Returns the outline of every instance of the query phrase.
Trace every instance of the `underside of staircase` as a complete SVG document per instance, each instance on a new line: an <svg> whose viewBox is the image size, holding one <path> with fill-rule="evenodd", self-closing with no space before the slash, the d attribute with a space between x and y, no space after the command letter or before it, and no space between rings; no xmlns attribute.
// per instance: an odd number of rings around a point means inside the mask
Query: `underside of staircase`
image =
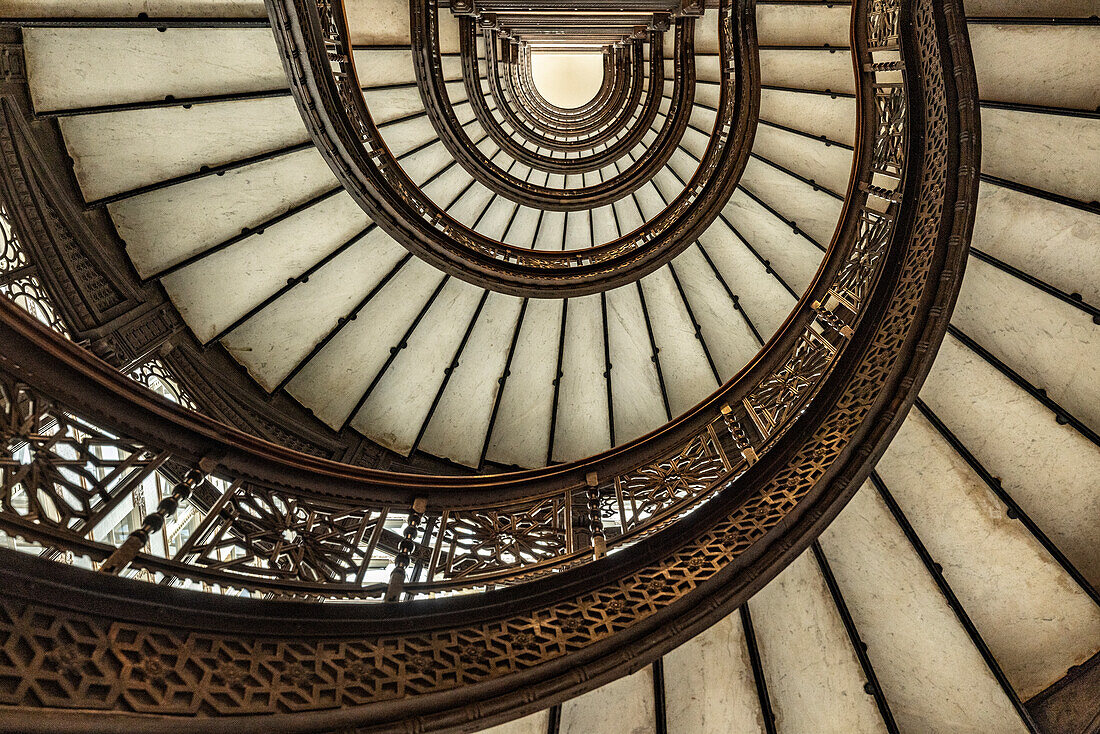
<svg viewBox="0 0 1100 734"><path fill-rule="evenodd" d="M902 732L1097 734L1100 728L1100 6L1093 0L654 1L616 3L393 0L0 0L0 314L0 732L367 732L490 731L499 734L658 734ZM590 101L569 109L549 102L530 59L565 52L598 54L603 77Z"/></svg>

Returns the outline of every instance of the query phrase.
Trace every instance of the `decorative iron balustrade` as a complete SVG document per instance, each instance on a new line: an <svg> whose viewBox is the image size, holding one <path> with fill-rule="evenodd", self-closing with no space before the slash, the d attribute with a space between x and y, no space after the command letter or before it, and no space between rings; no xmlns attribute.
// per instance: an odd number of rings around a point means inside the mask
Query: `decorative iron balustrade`
<svg viewBox="0 0 1100 734"><path fill-rule="evenodd" d="M588 104L575 111L550 109L533 87L523 82L517 72L522 69L527 71L530 61L524 50L509 44L503 58L490 30L482 30L488 54L487 58L491 92L499 104L504 103L504 109L513 111L511 116L527 122L518 124L537 140L544 140L535 134L541 132L555 149L566 150L589 149L609 139L615 133L611 123L614 118L631 114L637 106L637 97L632 103L623 104L625 90L612 88L602 99L599 94ZM629 48L636 55L630 81L641 80L640 69L637 64L642 50L638 43L632 43L625 49L611 49L612 58L620 56ZM630 90L632 97L639 89L633 85Z"/></svg>
<svg viewBox="0 0 1100 734"><path fill-rule="evenodd" d="M25 252L19 242L3 204L0 204L0 235L3 239L3 246L0 252L0 293L8 297L29 313L62 335L68 336L68 329L52 304L49 295L35 273L35 266L29 261Z"/></svg>
<svg viewBox="0 0 1100 734"><path fill-rule="evenodd" d="M450 155L475 179L492 191L511 201L546 211L582 211L609 204L631 193L648 182L667 162L678 147L687 126L695 95L694 37L695 27L693 18L677 23L674 94L665 121L653 142L621 172L599 182L574 188L567 186L560 187L532 182L529 175L521 177L510 173L477 147L461 123L448 97L439 45L438 4L435 0L410 0L410 22L412 33L413 63L421 96L433 126ZM643 73L641 45L634 43L632 73L627 77L631 83L610 101L610 113L627 118L632 115L640 95ZM333 14L344 16L343 0L333 0ZM636 90L638 94L628 95L629 90ZM349 72L354 76L353 63Z"/></svg>
<svg viewBox="0 0 1100 734"><path fill-rule="evenodd" d="M518 53L513 46L508 46L509 57L501 59L491 31L483 29L482 36L486 54L487 77L489 84L490 96L503 116L531 140L552 150L571 152L590 149L613 135L613 129L609 128L580 136L571 135L569 125L555 124L541 119L513 93L511 67L518 62L512 54ZM602 97L598 94L590 104L591 110L603 109L605 115L614 111L606 101L607 94ZM614 54L610 58L620 55Z"/></svg>
<svg viewBox="0 0 1100 734"><path fill-rule="evenodd" d="M740 398L723 403L714 401L695 417L701 426L643 460L627 463L611 474L596 468L508 502L483 492L477 501L449 505L443 487L418 489L411 478L409 490L424 501L379 502L369 488L347 488L342 497L325 498L307 488L223 470L212 472L224 490L220 494L207 486L190 500L202 520L170 557L135 553L129 562L135 571L153 574L169 585L202 585L267 594L376 599L400 586L412 597L519 583L585 563L649 536L730 486L750 464L765 456L784 427L812 400L854 332L884 261L882 255L893 234L904 171L905 104L873 105L868 175L848 201L858 224L854 239L834 243L829 259L843 264L814 286L824 297L814 301L796 338L790 338L787 355L774 351L774 367L749 381L739 381L723 392ZM32 446L22 465L44 469L12 473L4 482L5 507L28 506L28 513L0 513L0 522L9 534L22 534L57 551L87 556L98 565L113 554L97 521L79 524L51 521L51 517L87 516L96 506L115 507L133 487L115 482L111 474L81 479L95 490L64 505L71 491L59 486L51 468L66 460L52 445L69 446L72 420L98 436L118 435L120 455L169 454L174 465L196 468L195 456L175 455L170 446L129 432L124 425L104 424L49 394L47 385L24 384L15 373L5 392L6 446ZM39 446L16 426L56 425L58 434ZM403 555L417 560L394 585L386 577ZM56 506L47 513L22 500L44 491ZM414 511L418 517L416 532L403 543L396 533ZM145 382L159 370L152 365L139 373ZM904 102L904 86L896 85L890 93ZM487 482L454 479L455 488ZM592 492L599 517L588 511ZM877 75L893 73L893 68L872 72Z"/></svg>
<svg viewBox="0 0 1100 734"><path fill-rule="evenodd" d="M529 166L545 171L571 173L581 173L593 171L623 157L636 146L650 129L657 113L665 84L664 65L664 33L652 32L649 36L649 70L646 80L646 96L639 113L629 103L621 108L625 113L618 123L608 123L608 129L613 133L602 150L586 152L567 157L554 141L539 135L509 114L510 106L496 96L495 89L499 86L498 71L487 52L488 74L495 77L489 81L490 92L496 99L496 107L491 109L483 92L475 22L464 17L460 22L460 52L462 59L464 83L468 99L478 121L494 142L511 157ZM486 32L484 42L488 53L495 48L495 40ZM541 153L543 146L550 150L549 154ZM640 81L636 89L640 93L642 86Z"/></svg>
<svg viewBox="0 0 1100 734"><path fill-rule="evenodd" d="M756 122L759 93L753 12L719 15L721 90L714 132L694 176L677 198L643 227L602 245L572 252L530 250L501 243L464 226L445 213L409 180L386 146L360 93L345 19L339 1L269 0L272 20L292 89L314 141L340 180L377 225L412 252L450 274L494 290L538 298L583 295L635 280L668 261L685 248L714 221L746 165ZM301 54L286 52L288 45L303 49Z"/></svg>
<svg viewBox="0 0 1100 734"><path fill-rule="evenodd" d="M634 543L703 503L747 468L745 434L732 426L753 423L758 429L748 441L755 457L765 454L775 427L809 398L839 348L810 330L825 359L804 360L805 341L798 342L796 354L737 407L726 406L683 445L617 475L602 477L592 471L586 481L516 502L498 502L487 496L479 506L449 507L442 490L430 499L431 509L420 510L422 528L408 552L417 559L417 570L400 584L411 597L518 583L594 560L594 536L586 511L587 493L596 492L607 553ZM347 493L342 500L324 500L312 492L215 469L188 505L198 522L172 554L136 553L128 560L132 575L152 575L164 584L315 598L381 598L401 543L395 536L414 503L381 503ZM0 530L53 552L86 557L93 568L102 565L117 549L105 540L115 528L118 506L134 507L148 474L166 466L173 470L163 481L169 484L196 462L147 437L138 438L122 424L89 417L51 396L47 385L20 380L20 368L9 371L0 366L0 408L3 481L0 485ZM152 361L136 372L139 383L159 380L175 402L194 407L161 365ZM115 456L125 469L104 470L98 457ZM762 413L774 419L764 428L755 416ZM476 478L455 485L486 483Z"/></svg>
<svg viewBox="0 0 1100 734"><path fill-rule="evenodd" d="M306 730L446 730L496 723L586 690L648 662L727 614L800 552L858 488L903 418L943 336L961 277L977 193L976 89L960 7L949 0L917 0L911 5L855 2L852 46L857 56L861 118L853 180L829 255L794 313L753 364L706 402L654 435L578 464L489 478L410 477L353 469L268 445L160 400L0 301L6 446L23 452L4 471L37 464L63 473L61 445L86 453L106 438L126 447L80 483L53 492L51 501L69 502L68 491L83 497L65 521L42 505L33 518L15 504L0 519L112 567L122 560L165 579L241 579L255 567L267 575L246 585L303 601L240 599L185 592L6 553L0 572L0 646L32 652L0 660L0 675L18 684L0 689L0 702L11 725L35 732L96 708L103 727L151 723L165 731L216 731L229 715L238 732L270 731L274 723ZM99 473L145 472L160 459L181 469L168 494L121 546L87 539L74 530L112 492ZM364 537L392 552L394 572L372 592L391 597L432 594L429 582L414 582L417 567L464 580L437 591L496 585L499 589L391 604L316 604L317 589L340 590L338 578L363 567ZM186 502L203 512L190 553L250 569L244 573L157 558L134 548L162 529ZM903 94L900 117L872 103L876 84ZM251 560L291 546L284 559L267 567ZM726 3L718 10L725 18L752 6ZM382 507L402 531L388 537ZM881 46L882 15L895 24ZM875 144L900 133L898 146Z"/></svg>

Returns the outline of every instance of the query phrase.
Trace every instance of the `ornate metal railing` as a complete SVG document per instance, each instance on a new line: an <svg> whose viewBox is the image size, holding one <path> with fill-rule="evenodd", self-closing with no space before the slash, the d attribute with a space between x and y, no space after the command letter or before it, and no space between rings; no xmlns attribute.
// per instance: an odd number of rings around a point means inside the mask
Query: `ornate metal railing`
<svg viewBox="0 0 1100 734"><path fill-rule="evenodd" d="M637 107L637 99L624 104L622 91L617 99L611 96L606 100L596 99L575 111L567 111L552 107L533 89L533 85L517 85L516 70L528 68L524 48L508 44L508 55L501 58L491 32L483 29L490 65L489 70L497 81L493 86L497 91L497 101L505 101L518 117L525 119L531 127L553 137L568 137L574 139L559 145L564 149L594 146L605 141L613 134L608 122L624 113L628 115ZM640 56L642 50L639 43L631 43L627 48ZM637 89L635 85L630 90L632 98ZM500 89L508 90L508 95L500 95ZM631 79L641 78L635 74ZM504 80L503 88L498 82ZM612 49L611 54L619 50Z"/></svg>
<svg viewBox="0 0 1100 734"><path fill-rule="evenodd" d="M654 31L649 34L649 71L645 80L638 79L637 90L640 94L644 80L647 84L645 99L640 108L624 105L622 119L608 123L608 130L613 132L603 149L567 157L554 141L548 140L507 114L509 107L498 98L495 106L500 118L495 117L482 88L475 22L471 19L460 19L460 52L462 57L464 84L471 106L480 124L494 142L511 157L527 165L546 171L576 173L594 171L623 157L636 146L650 129L656 116L664 88L664 33ZM488 52L486 56L489 75L495 75L497 71ZM490 52L496 42L488 35L485 40L486 51ZM490 94L499 84L499 79L489 80ZM541 147L548 147L551 153L541 153Z"/></svg>
<svg viewBox="0 0 1100 734"><path fill-rule="evenodd" d="M511 86L511 70L517 62L514 56L519 53L513 45L507 46L509 56L501 60L492 31L482 29L482 36L486 53L487 74L491 96L500 112L509 122L533 141L553 150L568 151L587 150L611 137L612 128L581 135L570 133L569 126L544 120L516 97ZM604 116L618 112L607 101L612 89L605 98L599 94L582 109L591 114ZM610 57L622 57L617 49Z"/></svg>
<svg viewBox="0 0 1100 734"><path fill-rule="evenodd" d="M59 333L67 336L68 328L52 303L49 295L36 273L36 266L31 262L16 235L5 207L0 202L0 236L3 240L0 252L0 293L16 303L29 313Z"/></svg>
<svg viewBox="0 0 1100 734"><path fill-rule="evenodd" d="M633 56L633 63L622 67L623 71L629 70L634 73L617 80L619 87L613 89L602 99L600 93L587 104L575 110L565 110L550 107L542 97L526 97L522 103L512 105L512 109L521 117L527 119L531 126L553 136L565 135L579 138L576 144L591 146L603 141L611 132L603 129L611 119L625 112L629 114L637 105L635 78L640 80L638 63L641 59L642 49L640 43L631 43L625 49L612 48L609 52L613 57L620 56L625 61L627 52ZM511 71L517 68L522 50L509 42L507 55L501 58L491 30L483 28L483 35L489 42L486 46L489 58L494 59L489 70L496 76L501 76L500 66L504 66L509 73L502 75L505 80L509 80ZM635 99L624 104L627 92Z"/></svg>
<svg viewBox="0 0 1100 734"><path fill-rule="evenodd" d="M410 21L414 51L413 62L420 93L430 120L447 150L473 178L488 188L512 201L548 211L581 211L606 205L628 195L649 181L667 162L677 148L687 127L695 92L694 41L694 19L688 19L677 25L676 84L672 101L665 121L653 142L619 174L592 184L573 188L534 183L529 176L514 176L477 147L461 123L448 97L439 46L438 7L435 0L410 0ZM611 113L629 117L637 103L643 79L641 45L635 42L630 83L611 103ZM333 0L333 13L344 16L343 0ZM627 91L636 89L638 93L626 104ZM704 161L703 165L713 165L713 161ZM720 146L713 154L721 155Z"/></svg>
<svg viewBox="0 0 1100 734"><path fill-rule="evenodd" d="M485 236L454 220L410 181L387 148L372 119L357 82L347 27L338 2L303 0L268 0L270 13L292 89L315 143L347 190L371 216L373 221L409 250L448 273L498 291L540 298L580 295L627 283L662 265L685 248L711 224L725 204L747 162L755 125L759 94L753 11L742 2L737 13L720 16L720 95L715 127L700 165L682 192L645 226L602 245L574 252L534 250L508 245Z"/></svg>
<svg viewBox="0 0 1100 734"><path fill-rule="evenodd" d="M765 453L821 387L852 336L882 267L897 216L905 162L905 89L899 80L870 83L876 126L857 158L858 182L827 262L803 304L758 362L693 414L650 438L581 464L490 479L382 477L316 464L335 479L324 487L302 472L297 484L276 471L256 471L261 459L245 454L212 470L223 491L209 485L189 500L204 519L171 557L134 553L124 565L174 584L198 583L267 594L377 598L400 589L412 596L518 583L585 562L644 538L711 498ZM59 466L85 432L64 427L78 424L125 441L125 454L169 455L177 465L193 468L210 461L208 452L188 450L119 424L108 412L86 413L48 390L55 382L37 384L8 372L3 405L9 426L32 426L6 435L9 445L31 446L45 424L58 427L23 466ZM96 539L103 534L95 521L124 499L128 486L111 473L85 480L83 494L70 487L56 494L49 509L29 500L41 488L29 477L53 475L22 469L7 476L3 489L11 511L0 518L6 530L60 551L79 551L95 564L105 563L116 549ZM875 75L899 75L900 61L879 61L872 67ZM42 338L23 324L27 350ZM116 393L103 401L106 405L126 400ZM897 53L896 49L876 48L875 53Z"/></svg>
<svg viewBox="0 0 1100 734"><path fill-rule="evenodd" d="M3 529L39 543L46 556L88 557L107 572L92 574L50 560L0 553L0 646L27 653L0 658L0 705L9 725L29 732L77 725L63 714L98 709L103 728L154 725L164 731L216 731L231 714L235 730L439 730L500 721L600 684L663 653L726 614L800 552L855 491L901 422L942 338L959 284L976 200L978 150L976 92L960 9L952 1L922 0L906 5L856 2L852 46L857 62L860 116L854 170L840 225L816 279L787 322L751 365L702 405L653 435L584 462L494 478L415 477L357 470L265 444L153 396L4 301L0 301L0 407L3 411ZM169 478L155 510L137 514L138 526L126 539L88 537L89 529L154 473ZM229 598L165 588L183 580L303 599L299 602ZM316 597L387 595L392 600L474 587L484 591L394 604L317 604ZM142 549L183 512L196 515L191 536L160 543L169 559ZM114 578L128 569L144 571L161 585ZM377 552L388 558L381 580L368 580Z"/></svg>

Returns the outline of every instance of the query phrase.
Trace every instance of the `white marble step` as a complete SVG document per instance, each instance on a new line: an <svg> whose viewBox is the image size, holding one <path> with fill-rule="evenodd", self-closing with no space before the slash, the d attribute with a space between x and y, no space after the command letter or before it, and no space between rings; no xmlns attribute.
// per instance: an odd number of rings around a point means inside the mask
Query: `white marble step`
<svg viewBox="0 0 1100 734"><path fill-rule="evenodd" d="M759 119L804 131L815 136L824 136L829 140L849 145L854 143L856 115L854 99L802 92L770 89L761 89Z"/></svg>
<svg viewBox="0 0 1100 734"><path fill-rule="evenodd" d="M735 307L729 294L698 246L693 245L675 258L672 264L689 303L722 381L728 381L755 356L760 346L744 318Z"/></svg>
<svg viewBox="0 0 1100 734"><path fill-rule="evenodd" d="M15 17L135 17L140 13L146 13L151 17L189 17L261 18L266 16L263 0L5 0L0 6L3 14Z"/></svg>
<svg viewBox="0 0 1100 734"><path fill-rule="evenodd" d="M668 419L662 395L662 375L658 375L656 363L652 361L653 349L637 284L632 284L606 292L608 340L612 367L611 377L616 439L618 444L661 427Z"/></svg>
<svg viewBox="0 0 1100 734"><path fill-rule="evenodd" d="M920 392L921 398L989 472L1000 479L1004 489L1093 585L1100 586L1100 547L1093 538L1100 513L1100 448L1070 426L1057 424L1055 415L960 341L949 335L945 338L933 368Z"/></svg>
<svg viewBox="0 0 1100 734"><path fill-rule="evenodd" d="M160 33L155 28L133 29L25 28L24 45L33 104L37 112L102 105L163 100L168 93L178 98L287 88L284 73L270 29L202 29L170 28Z"/></svg>
<svg viewBox="0 0 1100 734"><path fill-rule="evenodd" d="M380 123L414 114L424 110L424 104L419 90L415 87L401 87L382 89L365 89L363 95L372 117L376 123ZM446 83L448 89L454 88L456 92L462 89L462 81ZM383 132L383 138L388 139L394 137ZM464 91L456 98L465 99Z"/></svg>
<svg viewBox="0 0 1100 734"><path fill-rule="evenodd" d="M545 211L539 223L539 230L533 243L534 249L557 250L565 249L563 245L567 212Z"/></svg>
<svg viewBox="0 0 1100 734"><path fill-rule="evenodd" d="M362 407L352 419L350 425L381 445L406 455L410 452L428 415L438 390L467 330L474 318L484 290L451 277L407 340L407 348L401 349ZM482 378L489 383L494 378L486 373Z"/></svg>
<svg viewBox="0 0 1100 734"><path fill-rule="evenodd" d="M345 9L348 21L348 26L355 44L391 46L408 46L410 37L409 8L407 0L345 0ZM459 49L458 32L458 23L452 14L443 12L439 14L439 38L440 48L443 53L457 53Z"/></svg>
<svg viewBox="0 0 1100 734"><path fill-rule="evenodd" d="M972 239L973 246L1068 293L1080 293L1084 300L1094 305L1100 303L1100 249L1095 243L1100 240L1100 217L1095 214L986 182L981 182L975 223Z"/></svg>
<svg viewBox="0 0 1100 734"><path fill-rule="evenodd" d="M656 734L656 721L654 711L653 682L651 669L647 667L629 676L624 677L572 700L562 703L559 734L591 734L598 732L629 734Z"/></svg>
<svg viewBox="0 0 1100 734"><path fill-rule="evenodd" d="M557 369L558 346L561 332L562 300L531 299L520 331L510 371L501 398L496 424L489 441L488 460L504 464L524 466L546 465L549 442L549 434L553 402L553 383Z"/></svg>
<svg viewBox="0 0 1100 734"><path fill-rule="evenodd" d="M260 225L271 218L338 186L338 182L319 152L310 148L236 169L219 176L208 176L150 192L109 205L108 210L122 239L127 243L127 252L141 275L148 276L237 235L244 229Z"/></svg>
<svg viewBox="0 0 1100 734"><path fill-rule="evenodd" d="M353 52L356 69L361 85L366 88L399 83L415 83L416 74L408 38L402 47L361 49ZM457 56L443 56L441 60L444 80L462 80L462 60ZM449 83L446 88L449 94L457 94L456 99L465 99L464 86L460 83L456 86Z"/></svg>
<svg viewBox="0 0 1100 734"><path fill-rule="evenodd" d="M1094 111L1100 104L1100 86L1095 83L1100 74L1100 26L1061 26L970 23L968 28L981 100L1044 105ZM1096 15L1095 6L1086 15Z"/></svg>
<svg viewBox="0 0 1100 734"><path fill-rule="evenodd" d="M208 256L190 266L170 274L161 281L170 297L199 340L205 343L286 285L288 280L298 277L350 239L364 231L372 221L347 194L342 191L297 215L270 227L263 232Z"/></svg>
<svg viewBox="0 0 1100 734"><path fill-rule="evenodd" d="M722 211L730 225L749 242L761 257L769 262L776 272L797 294L801 294L810 283L824 254L813 244L742 190L737 190ZM718 225L723 233L731 238L735 235L720 218ZM761 196L762 201L769 202ZM777 203L786 201L780 199Z"/></svg>
<svg viewBox="0 0 1100 734"><path fill-rule="evenodd" d="M975 258L970 258L957 304L951 322L1035 385L1047 390L1049 396L1067 410L1093 428L1100 428L1100 327L1084 312L1035 288L1019 279Z"/></svg>
<svg viewBox="0 0 1100 734"><path fill-rule="evenodd" d="M762 84L791 88L848 93L855 93L855 81L851 55L845 50L809 49L761 49L759 53L760 61L760 76Z"/></svg>
<svg viewBox="0 0 1100 734"><path fill-rule="evenodd" d="M688 410L716 389L720 384L711 369L702 342L696 338L687 308L669 268L664 267L646 276L640 281L654 336L659 352L658 358L664 375L672 414L676 416Z"/></svg>
<svg viewBox="0 0 1100 734"><path fill-rule="evenodd" d="M540 221L547 213L543 210L537 209L524 205L520 205L502 239L506 244L531 249L533 248L534 240L540 227Z"/></svg>
<svg viewBox="0 0 1100 734"><path fill-rule="evenodd" d="M459 464L478 467L504 370L513 335L516 329L523 299L493 292L488 298L461 358L444 392L419 447L429 454L449 459Z"/></svg>
<svg viewBox="0 0 1100 734"><path fill-rule="evenodd" d="M821 734L871 734L888 731L874 699L864 687L867 681L821 571L811 552L806 551L751 599L750 604L755 636L778 732L813 732Z"/></svg>
<svg viewBox="0 0 1100 734"><path fill-rule="evenodd" d="M223 343L234 357L248 368L250 374L268 390L273 390L338 322L349 314L407 254L406 250L376 227L360 241L327 264L304 283L298 285L224 338Z"/></svg>
<svg viewBox="0 0 1100 734"><path fill-rule="evenodd" d="M785 290L776 278L766 272L765 267L741 242L727 227L712 226L700 239L700 243L712 260L732 292L737 295L744 310L765 341L777 330L795 305L796 298Z"/></svg>
<svg viewBox="0 0 1100 734"><path fill-rule="evenodd" d="M867 653L900 731L986 734L992 731L1009 733L1027 731L1008 699L881 498L870 485L865 485L823 534L820 541L857 629L867 647Z"/></svg>
<svg viewBox="0 0 1100 734"><path fill-rule="evenodd" d="M664 656L666 715L669 734L725 734L729 732L748 734L762 734L766 732L740 617L735 613L724 618L708 629Z"/></svg>
<svg viewBox="0 0 1100 734"><path fill-rule="evenodd" d="M964 5L967 15L971 17L979 16L990 17L1086 17L1096 13L1095 0L1016 0L965 0Z"/></svg>
<svg viewBox="0 0 1100 734"><path fill-rule="evenodd" d="M580 459L611 448L605 356L604 320L601 295L594 294L569 299L563 353L561 362L563 375L560 385L557 406L557 417L552 457L553 461L568 461Z"/></svg>
<svg viewBox="0 0 1100 734"><path fill-rule="evenodd" d="M287 386L287 390L330 426L339 429L351 418L356 404L382 370L390 354L390 350L401 341L410 325L445 276L414 257L378 293L358 315L356 320L348 323L298 374Z"/></svg>
<svg viewBox="0 0 1100 734"><path fill-rule="evenodd" d="M981 185L972 242L973 246L1068 293L1080 293L1087 303L1100 302L1100 251L1091 245L1100 235L1100 216L1079 209L985 181ZM1100 147L1100 124L1096 120L993 109L983 110L983 172L1069 196L1090 197L1100 184L1095 167L1086 163ZM758 132L754 150L800 175L833 181L833 191L843 192L834 186L848 170L841 161L850 159L849 151L782 130L768 133L763 125ZM1010 118L1019 123L1030 121L1039 126L1040 135L1015 128L1007 137L999 121ZM795 122L794 129L813 133L812 118ZM832 162L827 179L816 160ZM810 100L812 95L783 92L772 93ZM839 105L846 100L833 100L830 104Z"/></svg>
<svg viewBox="0 0 1100 734"><path fill-rule="evenodd" d="M915 411L909 416L878 465L878 472L933 558L943 569L943 574L1019 695L1026 700L1061 679L1071 667L1083 662L1100 650L1100 608L1082 591L1021 523L1009 518L1002 503L924 417Z"/></svg>
<svg viewBox="0 0 1100 734"><path fill-rule="evenodd" d="M1100 119L990 108L986 107L981 110L982 134L982 172L1045 191L1086 202L1100 200ZM1100 33L1096 33L1096 42L1100 45Z"/></svg>
<svg viewBox="0 0 1100 734"><path fill-rule="evenodd" d="M74 171L86 200L91 201L198 171L202 166L213 167L308 142L309 136L293 100L288 97L237 101L195 106L188 109L177 107L138 110L63 118L58 121L68 150L74 161Z"/></svg>
<svg viewBox="0 0 1100 734"><path fill-rule="evenodd" d="M847 4L823 5L818 6L794 5L785 6L780 3L758 3L756 9L756 29L760 45L845 46L849 44L851 9Z"/></svg>
<svg viewBox="0 0 1100 734"><path fill-rule="evenodd" d="M792 222L822 245L827 246L838 222L843 202L782 171L757 159L750 159L740 182L740 188L749 191L774 209L781 211L785 218Z"/></svg>
<svg viewBox="0 0 1100 734"><path fill-rule="evenodd" d="M823 142L789 131L766 125L760 125L756 131L752 152L803 177L841 196L845 195L850 177L853 155L852 151L836 145L826 146ZM849 112L854 113L854 104L850 104Z"/></svg>

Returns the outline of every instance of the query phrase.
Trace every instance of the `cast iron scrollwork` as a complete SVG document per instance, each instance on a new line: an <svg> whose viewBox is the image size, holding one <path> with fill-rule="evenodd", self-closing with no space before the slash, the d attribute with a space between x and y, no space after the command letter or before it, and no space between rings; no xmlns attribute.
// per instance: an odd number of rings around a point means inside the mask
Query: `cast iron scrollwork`
<svg viewBox="0 0 1100 734"><path fill-rule="evenodd" d="M104 727L151 723L165 731L214 731L231 715L238 731L268 731L276 720L307 730L453 730L501 722L590 688L661 655L734 609L802 550L856 490L899 425L932 361L959 286L977 193L977 95L961 9L953 0L920 0L907 4L857 0L852 48L859 62L859 101L866 117L844 213L825 262L792 316L751 367L701 405L653 435L584 462L486 479L423 477L359 470L273 447L151 396L1 300L0 329L6 424L0 441L11 472L28 465L24 445L53 435L42 415L76 433L130 448L125 456L208 474L190 500L210 527L222 521L230 549L263 517L256 553L232 574L148 552L136 555L131 568L152 574L161 585L97 574L28 555L1 552L0 647L28 653L0 657L0 706L11 726L38 732L95 708ZM117 548L72 529L117 493L94 471L70 520L40 523L5 509L0 520L44 545L98 563ZM389 589L380 582L347 583L348 570L366 560L359 543L379 529L378 542L403 573L402 601L389 604L316 604L317 599L380 595ZM874 117L874 84L901 85L905 117ZM237 599L167 587L232 585L285 599ZM269 498L238 528L231 527L236 497ZM891 44L897 58L878 68L869 61L881 42ZM283 542L303 544L297 556L275 551L277 524ZM879 146L877 138L900 130L904 144ZM593 553L595 532L606 535L607 554ZM404 532L395 545L382 511ZM747 10L726 2L719 11L724 17ZM581 526L591 499L596 522Z"/></svg>
<svg viewBox="0 0 1100 734"><path fill-rule="evenodd" d="M683 250L714 221L744 169L755 130L759 93L753 10L718 14L721 82L716 125L701 163L681 194L644 226L609 242L574 252L531 250L493 240L457 222L420 191L399 167L374 123L358 86L346 23L339 0L268 0L272 20L296 101L317 146L354 199L370 214L374 222L409 250L448 273L494 290L537 298L583 295L630 282L657 268Z"/></svg>

